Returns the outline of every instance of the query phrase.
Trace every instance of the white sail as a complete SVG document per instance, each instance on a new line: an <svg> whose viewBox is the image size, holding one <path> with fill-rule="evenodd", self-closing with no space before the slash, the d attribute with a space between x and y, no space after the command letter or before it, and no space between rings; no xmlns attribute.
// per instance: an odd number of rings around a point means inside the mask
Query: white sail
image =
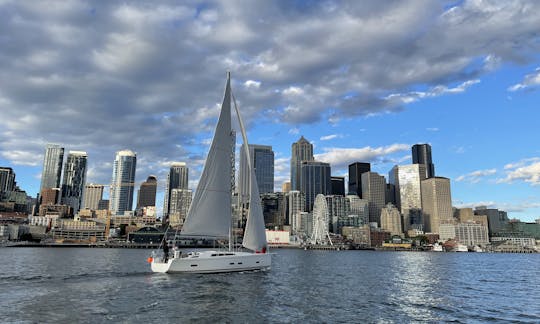
<svg viewBox="0 0 540 324"><path fill-rule="evenodd" d="M228 75L221 111L213 140L193 199L191 204L184 224L181 233L187 235L209 236L220 237L227 237L229 233L232 215L231 208L231 174L232 170L231 163L231 100L230 77Z"/></svg>
<svg viewBox="0 0 540 324"><path fill-rule="evenodd" d="M243 246L248 249L258 252L266 252L267 248L267 244L264 220L258 187L254 170L250 165L250 187L249 210L245 230L243 241Z"/></svg>

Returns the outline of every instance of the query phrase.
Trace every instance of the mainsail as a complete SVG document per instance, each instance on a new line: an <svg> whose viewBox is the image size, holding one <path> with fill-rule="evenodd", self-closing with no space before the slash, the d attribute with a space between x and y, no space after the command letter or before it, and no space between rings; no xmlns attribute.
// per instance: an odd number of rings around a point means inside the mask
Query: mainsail
<svg viewBox="0 0 540 324"><path fill-rule="evenodd" d="M231 99L230 76L228 74L224 97L218 122L210 149L193 199L184 224L181 233L187 235L222 237L228 237L230 229L232 215L231 208L231 175L232 171L231 160L231 143L232 139L231 124Z"/></svg>

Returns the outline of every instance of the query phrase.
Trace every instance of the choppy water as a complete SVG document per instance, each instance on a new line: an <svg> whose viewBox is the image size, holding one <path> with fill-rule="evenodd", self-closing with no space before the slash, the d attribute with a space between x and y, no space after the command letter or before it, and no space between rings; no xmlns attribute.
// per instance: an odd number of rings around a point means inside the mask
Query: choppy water
<svg viewBox="0 0 540 324"><path fill-rule="evenodd" d="M264 272L194 275L177 274L173 275L151 273L146 260L150 250L67 248L0 248L0 323L67 323L138 322L173 323L195 322L218 323L272 323L276 322L349 323L382 322L394 323L415 322L540 322L540 254L435 253L421 252L329 251L274 250L272 270Z"/></svg>

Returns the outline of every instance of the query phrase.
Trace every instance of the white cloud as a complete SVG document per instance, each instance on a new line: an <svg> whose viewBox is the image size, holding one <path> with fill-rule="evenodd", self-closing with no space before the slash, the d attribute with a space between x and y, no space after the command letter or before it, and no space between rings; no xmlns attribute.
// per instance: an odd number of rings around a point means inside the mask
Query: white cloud
<svg viewBox="0 0 540 324"><path fill-rule="evenodd" d="M252 80L248 80L244 82L244 86L247 88L253 88L258 89L260 87L261 83L262 82Z"/></svg>
<svg viewBox="0 0 540 324"><path fill-rule="evenodd" d="M505 168L506 177L504 178L498 179L497 183L512 183L516 181L523 181L535 186L540 184L540 158L532 158L528 159L525 159L518 162L505 165L504 170Z"/></svg>
<svg viewBox="0 0 540 324"><path fill-rule="evenodd" d="M429 127L431 128L426 128L427 131L435 132L439 131L439 128L435 127Z"/></svg>
<svg viewBox="0 0 540 324"><path fill-rule="evenodd" d="M518 83L508 88L508 91L512 91L512 92L529 88L539 86L540 84L540 68L537 68L534 72L526 75L521 83Z"/></svg>
<svg viewBox="0 0 540 324"><path fill-rule="evenodd" d="M331 135L321 136L320 139L322 141L326 141L338 138L342 138L344 136L340 134L329 134Z"/></svg>
<svg viewBox="0 0 540 324"><path fill-rule="evenodd" d="M497 173L497 169L488 169L484 170L479 170L463 175L459 176L454 180L460 182L463 181L473 183L477 183L483 178L493 175Z"/></svg>
<svg viewBox="0 0 540 324"><path fill-rule="evenodd" d="M526 212L531 209L535 209L540 208L540 203L538 202L525 201L508 203L510 202L485 201L469 202L454 201L453 206L457 208L475 208L480 206L484 206L488 208L494 208L508 212Z"/></svg>
<svg viewBox="0 0 540 324"><path fill-rule="evenodd" d="M293 128L289 129L288 133L292 135L296 135L299 134L300 130L297 128Z"/></svg>

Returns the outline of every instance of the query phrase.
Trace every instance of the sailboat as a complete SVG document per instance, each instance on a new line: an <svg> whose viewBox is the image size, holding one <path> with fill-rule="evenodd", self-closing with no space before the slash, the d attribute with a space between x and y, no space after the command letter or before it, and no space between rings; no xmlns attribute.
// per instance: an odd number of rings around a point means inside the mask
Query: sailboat
<svg viewBox="0 0 540 324"><path fill-rule="evenodd" d="M268 251L264 222L258 187L248 147L247 136L241 116L231 89L230 74L228 72L224 96L220 114L213 138L197 188L181 232L184 236L198 237L229 238L229 249L222 251L196 251L185 254L177 250L165 263L165 258L155 257L150 259L152 272L169 273L183 272L192 273L214 273L259 270L265 270L271 268L271 255ZM247 251L234 250L231 243L232 223L232 191L231 178L232 170L231 155L234 147L233 142L234 134L231 122L231 110L232 102L237 115L243 139L249 172L249 207L242 245Z"/></svg>

